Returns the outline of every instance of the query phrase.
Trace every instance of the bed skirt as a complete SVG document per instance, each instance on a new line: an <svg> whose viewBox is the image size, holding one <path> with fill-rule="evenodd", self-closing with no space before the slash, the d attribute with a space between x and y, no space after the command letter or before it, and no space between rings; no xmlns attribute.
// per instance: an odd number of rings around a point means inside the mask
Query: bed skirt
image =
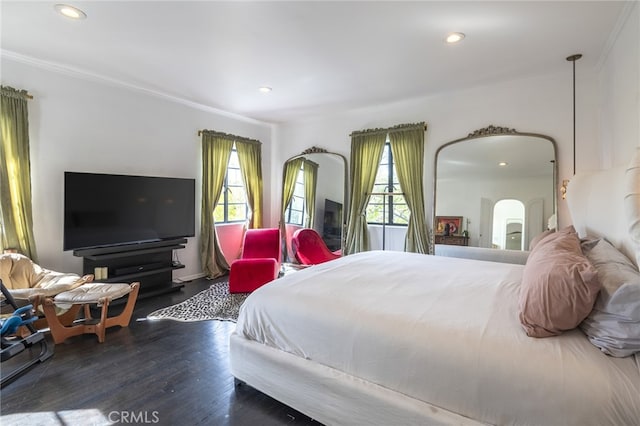
<svg viewBox="0 0 640 426"><path fill-rule="evenodd" d="M379 425L413 425L418 424L441 425L478 425L483 424L408 396L334 369L242 337L234 333L230 340L230 365L233 376L260 391L326 425L351 425L356 424Z"/></svg>

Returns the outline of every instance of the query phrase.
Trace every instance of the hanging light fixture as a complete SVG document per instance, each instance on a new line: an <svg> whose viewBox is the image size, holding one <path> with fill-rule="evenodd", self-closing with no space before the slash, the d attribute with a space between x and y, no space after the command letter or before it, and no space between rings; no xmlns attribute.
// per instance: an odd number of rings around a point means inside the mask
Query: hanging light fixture
<svg viewBox="0 0 640 426"><path fill-rule="evenodd" d="M575 55L568 56L565 60L572 62L573 66L573 102L572 100L573 108L573 175L575 175L576 167L576 81L575 62L581 58L583 54L573 54ZM569 180L564 180L561 188L562 200L566 198L567 187Z"/></svg>
<svg viewBox="0 0 640 426"><path fill-rule="evenodd" d="M566 58L566 60L572 62L573 66L573 175L575 175L576 165L576 73L575 62L581 58L583 54L575 54Z"/></svg>

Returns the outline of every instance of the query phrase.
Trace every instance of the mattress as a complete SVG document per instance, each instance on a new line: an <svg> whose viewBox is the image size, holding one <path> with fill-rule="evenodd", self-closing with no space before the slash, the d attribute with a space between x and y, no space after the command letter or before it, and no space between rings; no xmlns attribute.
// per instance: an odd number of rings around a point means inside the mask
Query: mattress
<svg viewBox="0 0 640 426"><path fill-rule="evenodd" d="M522 265L508 264L387 251L359 253L293 273L262 287L249 296L242 307L235 332L237 336L361 379L393 392L478 421L493 424L617 424L636 424L640 416L640 368L637 358L612 358L600 353L578 329L553 338L538 339L527 337L518 322L517 305Z"/></svg>

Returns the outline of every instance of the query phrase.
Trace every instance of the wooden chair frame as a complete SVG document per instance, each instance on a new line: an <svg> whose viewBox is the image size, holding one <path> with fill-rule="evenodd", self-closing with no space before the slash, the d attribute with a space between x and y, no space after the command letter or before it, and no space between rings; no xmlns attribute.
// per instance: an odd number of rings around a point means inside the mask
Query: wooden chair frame
<svg viewBox="0 0 640 426"><path fill-rule="evenodd" d="M55 304L53 298L45 298L43 305L43 309L54 343L57 344L64 342L67 338L83 334L96 334L100 343L104 343L106 329L113 326L128 327L138 295L140 284L138 281L131 284L131 291L128 295L128 299L124 309L118 316L108 317L108 309L110 301L109 297L103 297L97 301L98 305L102 305L100 318L97 322L92 316L90 310L90 305L96 302L73 304L71 310L75 310L76 315L81 308L84 308L84 318L76 321L70 325L62 323L55 312Z"/></svg>

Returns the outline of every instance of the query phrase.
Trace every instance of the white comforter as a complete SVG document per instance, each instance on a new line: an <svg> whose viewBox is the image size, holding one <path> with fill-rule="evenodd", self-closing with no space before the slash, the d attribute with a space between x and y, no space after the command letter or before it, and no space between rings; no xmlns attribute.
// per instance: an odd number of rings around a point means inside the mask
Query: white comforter
<svg viewBox="0 0 640 426"><path fill-rule="evenodd" d="M492 424L528 424L623 425L640 423L640 366L637 358L612 358L602 354L578 329L557 337L541 339L527 337L519 324L517 312L518 292L523 266L508 264L394 252L369 252L349 256L288 275L255 291L242 306L235 333L241 336L305 358L467 417Z"/></svg>

